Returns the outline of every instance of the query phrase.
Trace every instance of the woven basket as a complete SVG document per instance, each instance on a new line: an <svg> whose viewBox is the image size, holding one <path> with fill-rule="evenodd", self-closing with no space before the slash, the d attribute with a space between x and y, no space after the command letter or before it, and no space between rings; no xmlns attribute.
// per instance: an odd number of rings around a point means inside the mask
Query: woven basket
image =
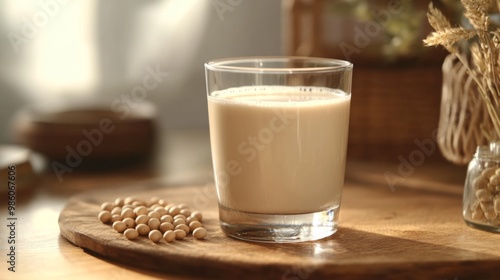
<svg viewBox="0 0 500 280"><path fill-rule="evenodd" d="M401 162L401 158L406 158L420 148L415 142L425 139L434 139L439 117L442 81L441 72L442 61L447 53L437 48L421 48L406 55L401 54L394 60L389 61L384 55L380 43L386 39L382 31L379 36L370 36L370 42L366 47L362 48L349 59L354 65L348 144L348 158L357 160ZM357 20L354 10L341 15L332 10L332 4L342 1L332 0L283 0L283 42L287 55L324 57L342 59L348 59L340 47L341 43L355 46L353 30L358 26L364 30L365 24ZM422 18L419 43L432 31L426 19ZM369 1L370 10L376 11L381 6L386 7L394 1L381 0L379 1ZM444 162L445 160L437 150L426 157L425 162ZM414 1L420 11L427 11L427 4Z"/></svg>
<svg viewBox="0 0 500 280"><path fill-rule="evenodd" d="M437 137L439 147L444 157L451 162L456 164L463 165L469 163L478 145L486 145L488 141L482 134L481 127L491 127L491 121L485 108L484 103L478 91L477 85L472 78L467 72L465 67L454 54L450 54L445 59L442 67L443 75L442 96L440 114Z"/></svg>

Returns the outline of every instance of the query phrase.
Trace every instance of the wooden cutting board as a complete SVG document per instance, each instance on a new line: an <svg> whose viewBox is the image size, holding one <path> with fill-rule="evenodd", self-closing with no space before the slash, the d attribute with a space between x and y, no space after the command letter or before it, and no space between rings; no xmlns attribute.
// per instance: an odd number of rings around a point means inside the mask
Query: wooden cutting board
<svg viewBox="0 0 500 280"><path fill-rule="evenodd" d="M457 194L400 188L392 191L385 186L373 185L351 182L346 183L340 215L340 230L331 237L319 241L290 244L267 244L243 242L225 236L218 226L217 204L212 186L187 186L169 187L157 182L127 187L90 191L71 198L60 214L59 221L61 235L78 246L116 261L130 265L168 273L224 279L442 279L498 279L500 263L500 235L480 231L466 226L461 220L461 196ZM108 225L102 224L97 218L101 202L113 200L117 197L133 196L144 199L157 196L174 203L185 203L198 208L204 213L204 226L209 230L206 240L196 240L191 237L181 241L154 243L143 237L131 242L115 231Z"/></svg>

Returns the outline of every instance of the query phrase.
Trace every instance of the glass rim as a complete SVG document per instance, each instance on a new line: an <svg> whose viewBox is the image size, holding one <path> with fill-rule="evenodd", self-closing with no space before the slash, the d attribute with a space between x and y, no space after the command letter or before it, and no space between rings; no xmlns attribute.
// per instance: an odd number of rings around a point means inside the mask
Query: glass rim
<svg viewBox="0 0 500 280"><path fill-rule="evenodd" d="M353 66L351 62L344 60L328 58L297 56L252 56L247 57L239 57L216 59L205 63L205 69L213 71L217 71L241 73L305 73L339 72L352 70ZM272 63L270 62L287 63L299 62L306 63L318 63L320 66L296 67L267 67L264 65L258 65L264 63ZM244 63L255 63L257 66L243 66Z"/></svg>

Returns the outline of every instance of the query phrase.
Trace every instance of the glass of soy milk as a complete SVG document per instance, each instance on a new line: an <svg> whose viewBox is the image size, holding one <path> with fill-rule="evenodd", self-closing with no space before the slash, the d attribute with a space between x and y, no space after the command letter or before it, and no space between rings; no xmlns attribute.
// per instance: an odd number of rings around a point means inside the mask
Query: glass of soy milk
<svg viewBox="0 0 500 280"><path fill-rule="evenodd" d="M350 62L332 59L304 57L249 57L215 60L205 64L211 146L215 182L218 196L220 224L223 231L229 236L246 241L285 243L316 240L330 236L336 232L344 180L353 66Z"/></svg>

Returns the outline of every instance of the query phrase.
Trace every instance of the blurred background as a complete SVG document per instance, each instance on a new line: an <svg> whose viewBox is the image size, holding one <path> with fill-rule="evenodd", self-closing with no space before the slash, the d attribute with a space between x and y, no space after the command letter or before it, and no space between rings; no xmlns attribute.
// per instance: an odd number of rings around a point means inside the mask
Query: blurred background
<svg viewBox="0 0 500 280"><path fill-rule="evenodd" d="M280 1L221 1L222 7L216 1L152 0L143 1L115 0L108 1L50 0L28 0L22 1L0 0L1 65L0 88L0 142L11 142L8 126L12 115L24 105L87 97L108 97L112 99L131 92L134 86L141 84L149 69L155 69L168 74L154 89L148 90L145 99L155 103L162 129L185 127L207 127L207 119L203 63L211 59L233 56L260 55L282 55Z"/></svg>
<svg viewBox="0 0 500 280"><path fill-rule="evenodd" d="M440 114L443 60L447 54L439 48L423 48L422 40L431 32L426 16L429 1L413 0L0 0L0 186L8 186L8 165L15 165L19 222L21 222L19 256L29 256L33 273L57 271L59 276L88 273L88 267L95 265L94 256L61 239L58 217L71 196L82 191L107 189L119 196L133 188L148 190L159 187L200 185L200 191L189 204L202 211L216 198L211 162L204 70L204 63L217 58L284 55L325 57L349 60L354 64L346 177L391 194L400 186L457 194L463 186L464 178L452 174L466 175L465 170L447 172L435 167L445 162L437 146L435 136ZM97 264L107 279L128 276L135 271L112 263L102 266ZM460 20L459 0L433 0L451 19ZM0 188L0 202L7 199L7 188ZM421 202L432 206L433 200ZM391 210L390 219L397 213Z"/></svg>
<svg viewBox="0 0 500 280"><path fill-rule="evenodd" d="M441 64L445 55L442 50L422 47L422 40L431 30L426 18L427 2L386 0L371 1L359 0L204 0L196 1L174 0L103 0L0 0L0 144L21 144L68 166L68 156L72 151L83 157L105 159L132 151L129 155L136 156L149 153L166 135L179 130L198 130L208 133L207 111L203 63L212 59L237 56L280 55L318 56L351 60L355 63L348 156L353 159L397 161L399 156L406 156L417 148L415 140L432 139L438 123L441 85ZM456 16L455 1L435 1L437 6ZM99 122L108 118L116 131L108 134ZM430 158L441 161L440 153L433 153Z"/></svg>

